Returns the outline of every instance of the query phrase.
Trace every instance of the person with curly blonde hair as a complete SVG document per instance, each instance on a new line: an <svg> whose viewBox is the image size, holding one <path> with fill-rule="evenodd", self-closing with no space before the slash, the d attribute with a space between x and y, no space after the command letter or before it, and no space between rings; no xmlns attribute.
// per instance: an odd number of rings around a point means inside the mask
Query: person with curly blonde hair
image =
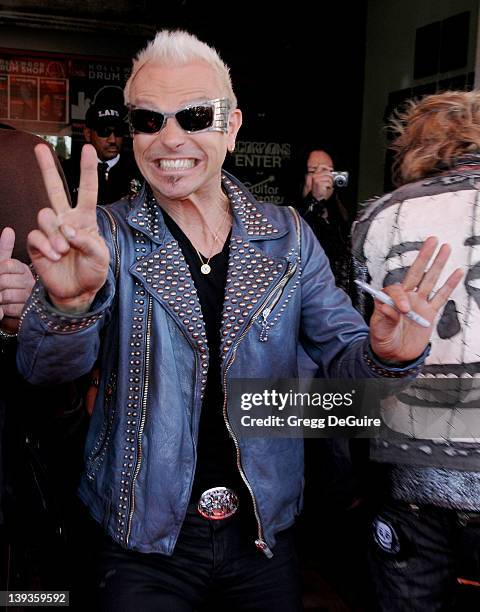
<svg viewBox="0 0 480 612"><path fill-rule="evenodd" d="M378 610L390 612L432 610L480 610L480 418L480 301L478 283L480 274L480 92L450 91L408 103L406 110L396 115L390 126L397 134L392 146L395 153L395 177L398 188L365 208L353 230L353 252L363 276L377 289L402 280L425 237L433 234L451 245L453 265L464 270L464 279L454 290L434 321L430 353L416 382L400 394L383 403L383 417L389 429L382 439L372 443L371 457L386 473L385 493L373 521L370 557Z"/></svg>
<svg viewBox="0 0 480 612"><path fill-rule="evenodd" d="M395 153L394 172L395 185L399 186L444 171L465 154L480 152L480 91L450 91L441 94L428 96L419 101L410 101L404 111L397 113L391 122L390 129L394 131L396 137L391 147Z"/></svg>

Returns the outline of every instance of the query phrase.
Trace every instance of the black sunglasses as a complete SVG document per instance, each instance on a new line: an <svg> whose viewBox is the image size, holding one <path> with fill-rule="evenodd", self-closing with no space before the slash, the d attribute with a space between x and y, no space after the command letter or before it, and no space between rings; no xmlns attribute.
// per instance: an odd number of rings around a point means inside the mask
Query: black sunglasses
<svg viewBox="0 0 480 612"><path fill-rule="evenodd" d="M228 115L230 108L229 102L227 98L221 98L212 100L199 104L188 105L174 112L166 113L140 108L130 108L129 113L129 121L132 133L154 134L159 132L165 127L166 123L169 118L175 118L179 126L188 133L195 133L203 131L215 131L226 132L228 129Z"/></svg>
<svg viewBox="0 0 480 612"><path fill-rule="evenodd" d="M126 131L124 126L115 126L117 127L109 126L97 126L99 127L93 128L99 137L103 138L107 138L113 133L116 137L120 137L124 136Z"/></svg>

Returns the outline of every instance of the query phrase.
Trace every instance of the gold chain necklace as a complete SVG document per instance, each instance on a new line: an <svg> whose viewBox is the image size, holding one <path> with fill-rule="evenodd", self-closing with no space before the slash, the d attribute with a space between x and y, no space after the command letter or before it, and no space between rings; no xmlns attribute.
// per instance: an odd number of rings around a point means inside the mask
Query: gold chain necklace
<svg viewBox="0 0 480 612"><path fill-rule="evenodd" d="M215 250L215 245L219 239L219 234L226 220L229 213L229 206L228 204L224 215L220 224L215 233L211 232L213 237L212 253L205 262L201 254L197 248L192 243L201 263L200 271L205 275L208 275L211 271L211 267L209 263L213 255L213 251Z"/></svg>

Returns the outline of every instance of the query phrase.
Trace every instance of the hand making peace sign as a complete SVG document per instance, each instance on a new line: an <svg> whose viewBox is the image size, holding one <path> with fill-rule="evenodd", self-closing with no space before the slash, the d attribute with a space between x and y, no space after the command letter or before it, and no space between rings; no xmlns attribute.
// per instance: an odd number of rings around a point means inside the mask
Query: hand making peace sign
<svg viewBox="0 0 480 612"><path fill-rule="evenodd" d="M34 148L52 208L43 208L38 215L38 229L32 231L28 237L28 249L32 262L46 289L52 302L59 310L70 313L81 313L87 311L95 296L106 280L109 262L109 251L98 230L96 212L98 184L97 169L97 156L94 148L90 145L85 145L82 150L80 182L77 207L71 208L51 152L47 145L40 144Z"/></svg>

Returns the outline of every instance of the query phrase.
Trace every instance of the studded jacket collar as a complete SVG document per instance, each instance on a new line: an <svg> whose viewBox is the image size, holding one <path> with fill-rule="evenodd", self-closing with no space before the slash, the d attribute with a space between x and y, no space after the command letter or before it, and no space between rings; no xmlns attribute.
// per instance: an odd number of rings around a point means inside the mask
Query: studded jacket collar
<svg viewBox="0 0 480 612"><path fill-rule="evenodd" d="M99 210L99 225L109 247L112 263L108 281L97 296L90 313L78 318L54 312L38 285L26 309L20 333L19 368L31 383L69 380L89 371L98 358L102 377L86 445L85 470L79 493L95 518L119 544L139 551L172 554L186 511L193 481L200 411L208 365L208 350L203 319L197 293L182 252L165 225L159 209L145 191L131 202L124 200L107 207L114 224ZM291 525L302 506L303 472L303 441L298 439L237 438L229 419L228 381L237 378L294 378L298 375L297 356L300 342L319 367L319 374L336 378L392 375L368 354L367 328L343 292L335 288L326 257L308 226L287 208L260 203L237 180L225 173L222 183L232 203L233 221L221 332L222 378L225 392L224 419L237 448L237 464L250 494L257 525L257 545L269 554L275 543L275 533ZM115 266L121 271L116 281ZM413 372L396 370L401 375Z"/></svg>

